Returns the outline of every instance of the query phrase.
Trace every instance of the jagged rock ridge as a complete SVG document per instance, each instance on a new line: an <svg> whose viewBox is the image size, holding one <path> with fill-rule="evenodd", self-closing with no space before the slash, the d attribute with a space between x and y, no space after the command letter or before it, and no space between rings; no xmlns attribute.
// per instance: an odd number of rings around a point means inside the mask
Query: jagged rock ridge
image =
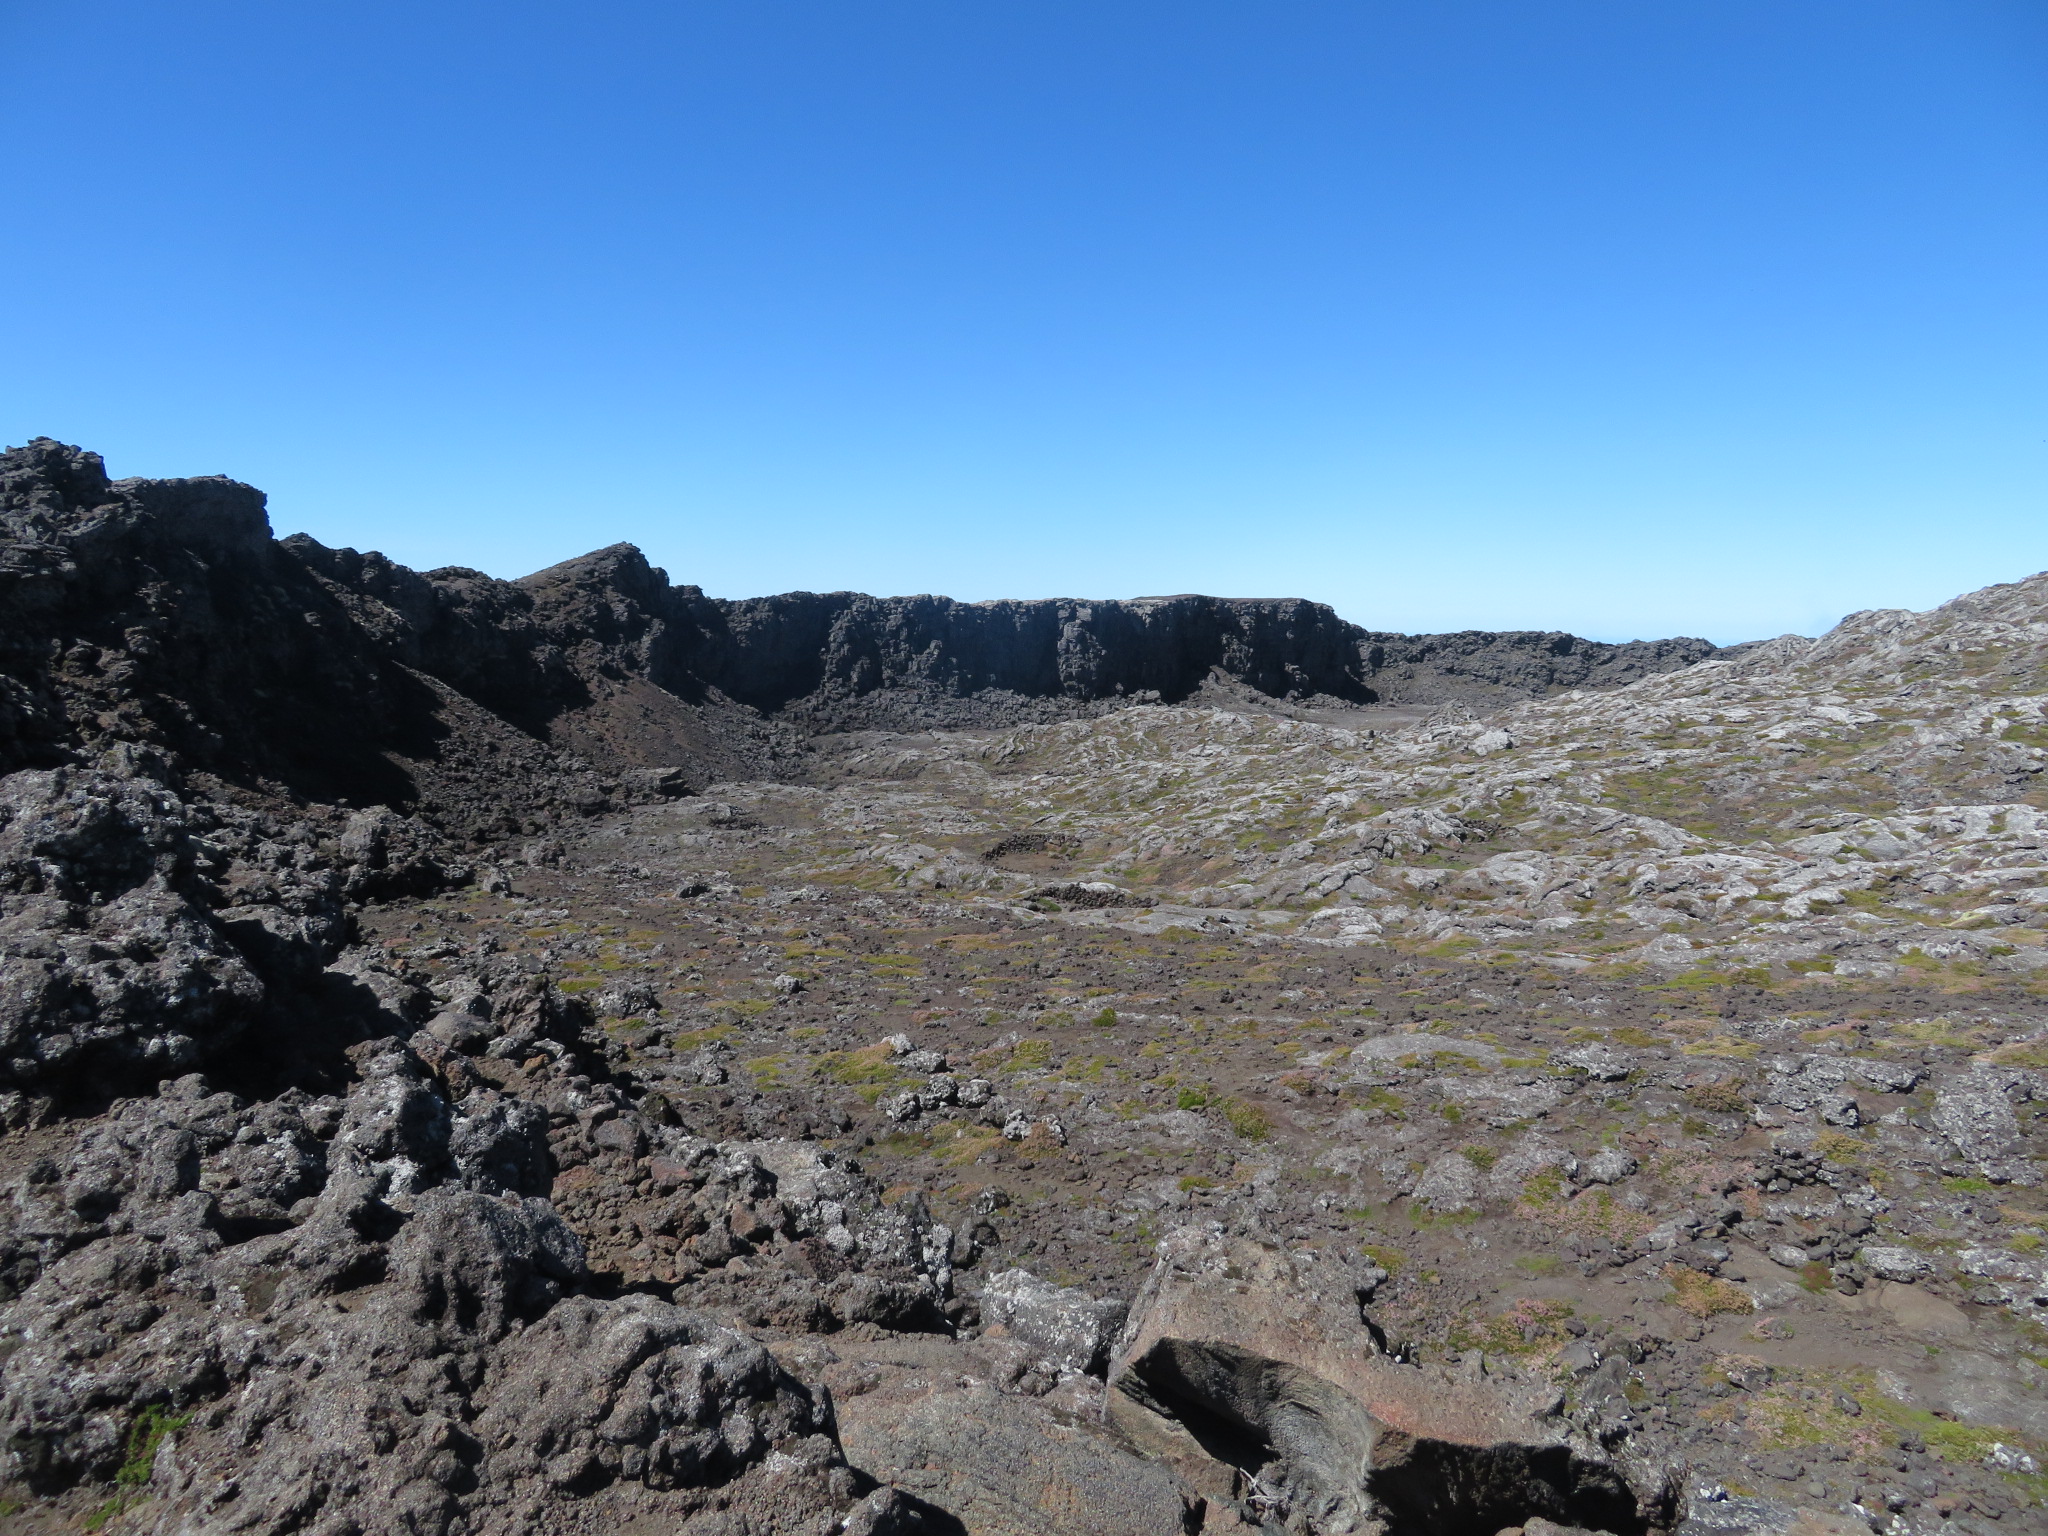
<svg viewBox="0 0 2048 1536"><path fill-rule="evenodd" d="M490 836L630 797L619 775L635 767L680 766L694 782L790 773L804 730L871 724L1020 723L1144 699L1183 700L1214 678L1261 695L1366 702L1539 696L1567 686L1612 686L1699 660L1714 648L1693 639L1604 645L1559 634L1404 636L1366 632L1308 601L1198 598L962 604L944 598L795 594L728 602L671 583L631 545L616 545L510 583L462 567L419 573L372 554L330 549L304 535L272 540L260 491L226 478L109 481L99 456L43 438L0 456L0 768L54 765L114 739L163 745L191 766L316 801L420 808L445 825Z"/></svg>
<svg viewBox="0 0 2048 1536"><path fill-rule="evenodd" d="M1178 703L1215 675L1275 699L1323 696L1352 703L1411 702L1538 696L1570 686L1613 686L1697 661L1715 650L1707 642L1686 639L1607 645L1560 633L1467 633L1415 636L1362 630L1323 605L1296 599L1228 599L1191 595L1113 601L957 602L944 598L795 593L719 604L692 598L689 613L699 630L691 661L701 677L735 697L772 711L805 705L828 716L878 689L907 689L957 700L992 694L1080 703L1151 698Z"/></svg>

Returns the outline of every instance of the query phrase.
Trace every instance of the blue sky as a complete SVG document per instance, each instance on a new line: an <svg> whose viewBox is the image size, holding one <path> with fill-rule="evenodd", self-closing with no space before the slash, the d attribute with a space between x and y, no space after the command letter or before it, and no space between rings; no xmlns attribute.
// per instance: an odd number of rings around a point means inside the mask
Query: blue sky
<svg viewBox="0 0 2048 1536"><path fill-rule="evenodd" d="M1856 607L1917 606L2048 566L2048 14L2036 0L1489 0L734 3L250 3L12 0L0 7L0 146L10 195L0 439L52 435L104 451L114 474L231 473L267 489L277 531L513 576L619 538L716 595L840 588L959 596L1307 595L1379 629L1566 628L1608 639L1690 632L1722 641L1822 627Z"/></svg>

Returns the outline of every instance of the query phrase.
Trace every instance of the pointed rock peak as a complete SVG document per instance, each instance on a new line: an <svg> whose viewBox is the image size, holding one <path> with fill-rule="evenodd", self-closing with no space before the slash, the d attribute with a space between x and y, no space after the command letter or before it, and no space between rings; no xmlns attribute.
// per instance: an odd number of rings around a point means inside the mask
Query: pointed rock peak
<svg viewBox="0 0 2048 1536"><path fill-rule="evenodd" d="M535 591L559 587L608 588L641 601L654 601L670 587L666 571L650 565L637 545L621 541L517 579L517 585Z"/></svg>
<svg viewBox="0 0 2048 1536"><path fill-rule="evenodd" d="M108 499L109 484L102 455L46 437L37 437L25 445L0 451L0 506L60 510L95 506Z"/></svg>
<svg viewBox="0 0 2048 1536"><path fill-rule="evenodd" d="M0 452L0 510L31 511L51 516L77 516L107 506L125 506L144 539L162 538L216 555L228 551L252 551L267 545L270 537L265 495L254 487L222 476L169 479L132 478L109 482L101 455L47 438Z"/></svg>

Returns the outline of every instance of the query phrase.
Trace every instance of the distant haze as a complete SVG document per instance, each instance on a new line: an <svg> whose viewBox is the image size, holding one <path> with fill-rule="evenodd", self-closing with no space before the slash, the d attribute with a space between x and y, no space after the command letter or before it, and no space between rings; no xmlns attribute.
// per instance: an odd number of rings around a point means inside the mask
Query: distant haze
<svg viewBox="0 0 2048 1536"><path fill-rule="evenodd" d="M1196 593L1310 597L1373 630L1562 629L1610 641L1693 633L1721 643L1825 627L1857 607L1920 606L2048 566L2048 12L2033 0L1324 3L818 3L298 5L80 0L0 10L10 87L0 95L0 151L17 206L0 259L9 308L0 441L46 434L103 450L116 476L230 472L267 490L276 531L514 576L620 539L718 597L836 589L978 598Z"/></svg>

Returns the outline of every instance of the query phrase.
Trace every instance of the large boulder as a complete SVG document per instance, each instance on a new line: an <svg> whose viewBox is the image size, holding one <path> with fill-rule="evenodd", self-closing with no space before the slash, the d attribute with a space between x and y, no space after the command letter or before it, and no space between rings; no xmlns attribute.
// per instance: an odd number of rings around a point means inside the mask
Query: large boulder
<svg viewBox="0 0 2048 1536"><path fill-rule="evenodd" d="M1497 1530L1537 1517L1610 1531L1638 1530L1648 1514L1620 1470L1556 1414L1558 1396L1548 1383L1499 1377L1475 1379L1391 1357L1361 1307L1372 1286L1365 1262L1308 1250L1290 1251L1208 1227L1180 1229L1161 1241L1155 1270L1136 1300L1109 1373L1108 1419L1135 1445L1172 1465L1192 1485L1255 1524L1276 1521L1313 1532L1351 1531L1381 1520L1412 1529Z"/></svg>
<svg viewBox="0 0 2048 1536"><path fill-rule="evenodd" d="M643 1295L606 1302L580 1296L563 1301L509 1344L495 1361L474 1431L497 1451L492 1476L507 1483L538 1476L552 1487L573 1491L623 1476L660 1488L726 1481L776 1448L830 1434L830 1409L780 1367L763 1346L705 1317Z"/></svg>
<svg viewBox="0 0 2048 1536"><path fill-rule="evenodd" d="M979 1297L982 1324L989 1329L999 1329L1027 1344L1041 1361L1057 1370L1099 1374L1105 1366L1111 1346L1128 1313L1127 1303L1093 1297L1078 1288L1060 1288L1022 1269L1013 1269L991 1276Z"/></svg>
<svg viewBox="0 0 2048 1536"><path fill-rule="evenodd" d="M1227 1517L1202 1520L1203 1500L1162 1464L1136 1455L1088 1415L1060 1414L1035 1399L1002 1393L982 1379L964 1387L921 1372L891 1386L845 1398L839 1406L840 1434L848 1459L867 1474L905 1488L959 1524L936 1527L993 1536L1180 1536L1191 1528L1215 1533L1233 1527Z"/></svg>

